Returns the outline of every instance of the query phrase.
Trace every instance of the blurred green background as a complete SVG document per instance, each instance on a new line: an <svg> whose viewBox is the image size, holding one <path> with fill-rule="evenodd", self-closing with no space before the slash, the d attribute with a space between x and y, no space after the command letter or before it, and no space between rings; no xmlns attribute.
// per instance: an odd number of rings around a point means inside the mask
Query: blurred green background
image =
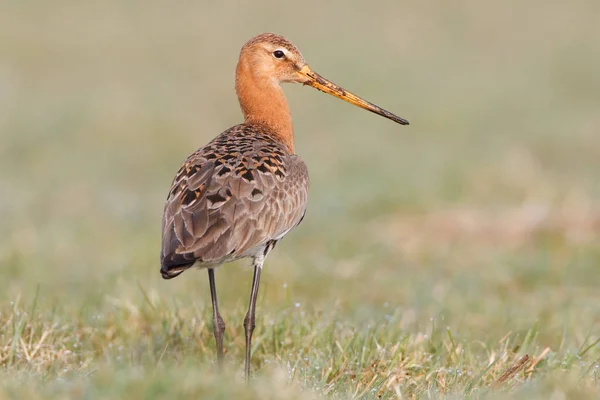
<svg viewBox="0 0 600 400"><path fill-rule="evenodd" d="M171 179L187 155L242 118L232 84L239 49L252 35L270 31L284 35L297 45L313 69L339 85L411 121L404 128L305 87L285 85L295 124L296 150L310 167L311 187L307 219L273 251L264 269L258 312L265 321L298 311L317 319L324 313L358 328L395 314L397 332L415 335L430 329L433 320L467 342L495 343L508 333L524 333L536 326L537 354L547 347L562 357L599 337L600 293L600 3L592 0L564 2L397 1L363 2L204 2L128 1L82 2L0 1L0 303L0 319L6 330L14 324L15 304L30 308L35 298L42 322L58 319L69 326L91 326L93 317L117 318L121 310L141 309L146 302L175 311L184 326L192 316L202 323L200 335L209 347L204 360L212 360L208 283L205 272L189 271L173 281L163 281L159 275L160 218ZM241 325L251 281L251 271L242 263L219 269L216 275L222 311L230 329L226 342L235 364L242 354ZM84 344L82 371L93 370L106 361L110 337ZM63 373L53 370L50 363L2 364L8 381L23 371L53 377ZM552 378L549 393L582 389ZM8 330L2 334L6 358L17 353ZM276 350L258 348L256 369L264 365ZM591 368L600 351L594 346L583 361ZM63 347L78 352L66 338ZM65 371L79 368L65 361Z"/></svg>

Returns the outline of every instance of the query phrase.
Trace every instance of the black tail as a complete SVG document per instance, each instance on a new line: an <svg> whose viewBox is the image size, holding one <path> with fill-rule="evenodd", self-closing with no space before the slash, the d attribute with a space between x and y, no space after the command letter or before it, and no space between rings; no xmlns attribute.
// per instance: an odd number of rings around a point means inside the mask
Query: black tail
<svg viewBox="0 0 600 400"><path fill-rule="evenodd" d="M164 257L161 253L161 267L160 272L163 279L171 279L176 277L189 268L192 267L196 260L188 257L192 254L170 254Z"/></svg>

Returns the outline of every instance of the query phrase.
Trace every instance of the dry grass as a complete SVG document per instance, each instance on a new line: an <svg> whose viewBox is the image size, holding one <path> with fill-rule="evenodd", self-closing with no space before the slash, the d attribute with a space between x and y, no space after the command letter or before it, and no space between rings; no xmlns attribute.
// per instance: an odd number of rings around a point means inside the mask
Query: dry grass
<svg viewBox="0 0 600 400"><path fill-rule="evenodd" d="M455 337L449 328L436 327L434 322L423 332L412 334L406 332L399 314L390 315L361 328L339 321L338 311L315 318L290 306L262 317L255 353L263 366L252 388L255 396L262 391L267 398L281 398L282 393L266 390L264 384L275 385L293 398L322 395L359 398L417 393L423 390L438 393L483 392L487 389L510 391L537 377L564 365L559 366L557 356L550 348L537 350L534 345L538 327L534 327L523 336L509 332L492 345L477 346ZM13 304L13 313L2 317L5 325L0 328L0 337L6 338L0 351L3 365L17 381L5 382L9 391L17 390L25 396L31 389L15 389L24 382L47 391L74 395L111 393L118 388L102 387L106 380L125 379L123 387L140 386L139 380L150 380L176 386L169 389L169 394L220 393L230 397L244 385L236 363L229 364L221 377L214 370L210 327L205 324L210 310L204 309L187 316L187 309L176 309L150 301L139 306L111 301L116 307L112 312L67 322L56 316L39 316L35 303L28 313L18 304ZM243 339L242 329L230 329L228 360L241 358ZM226 387L214 386L223 379L232 379L235 385ZM205 376L198 382L189 382L199 371ZM144 384L135 390L151 390ZM578 353L583 357L588 347ZM43 377L40 383L35 376Z"/></svg>

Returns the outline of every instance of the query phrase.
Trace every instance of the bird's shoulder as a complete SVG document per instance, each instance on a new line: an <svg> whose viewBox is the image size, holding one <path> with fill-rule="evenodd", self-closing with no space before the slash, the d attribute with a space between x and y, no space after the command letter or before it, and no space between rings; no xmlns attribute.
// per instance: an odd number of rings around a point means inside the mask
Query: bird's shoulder
<svg viewBox="0 0 600 400"><path fill-rule="evenodd" d="M291 154L284 144L277 140L275 135L267 131L268 127L252 124L239 124L225 131L189 156L181 166L174 178L168 198L180 197L184 206L194 203L205 192L211 188L225 187L229 181L238 181L256 186L256 194L262 189L266 190L285 183L292 179L299 183L308 182L308 170L302 159L297 154Z"/></svg>

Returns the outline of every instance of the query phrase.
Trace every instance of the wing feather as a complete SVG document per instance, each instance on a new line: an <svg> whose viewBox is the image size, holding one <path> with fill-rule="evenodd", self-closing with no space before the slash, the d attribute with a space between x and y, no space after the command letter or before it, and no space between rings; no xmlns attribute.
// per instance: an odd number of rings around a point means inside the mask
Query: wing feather
<svg viewBox="0 0 600 400"><path fill-rule="evenodd" d="M308 172L305 164L297 155L289 154L284 146L264 133L264 126L239 125L225 132L188 158L175 177L164 211L161 260L163 277L173 277L180 273L182 269L196 262L210 266L253 255L256 250L271 240L278 240L301 221L306 209L308 186ZM169 276L169 270L177 272Z"/></svg>

